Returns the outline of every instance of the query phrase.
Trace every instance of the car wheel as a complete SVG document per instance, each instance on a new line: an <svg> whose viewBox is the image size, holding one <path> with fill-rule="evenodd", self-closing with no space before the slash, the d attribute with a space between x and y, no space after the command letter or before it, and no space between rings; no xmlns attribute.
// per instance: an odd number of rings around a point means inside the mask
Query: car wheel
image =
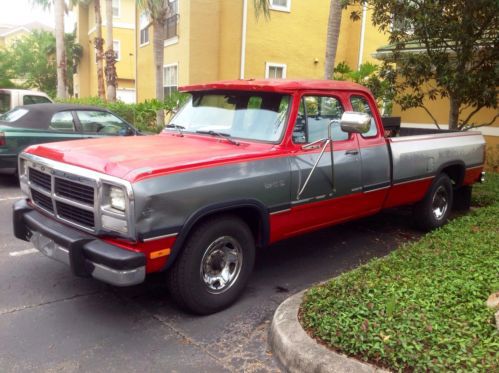
<svg viewBox="0 0 499 373"><path fill-rule="evenodd" d="M210 314L221 310L232 304L242 292L247 283L253 268L255 255L255 245L254 238L247 224L234 215L224 215L207 220L194 229L182 251L168 274L168 285L171 295L180 307L197 314Z"/></svg>
<svg viewBox="0 0 499 373"><path fill-rule="evenodd" d="M428 231L440 227L446 223L448 219L452 205L453 197L453 191L451 182L449 178L446 174L441 174L435 178L435 179L423 200L416 204L414 208L414 213L415 221L419 228L425 231Z"/></svg>

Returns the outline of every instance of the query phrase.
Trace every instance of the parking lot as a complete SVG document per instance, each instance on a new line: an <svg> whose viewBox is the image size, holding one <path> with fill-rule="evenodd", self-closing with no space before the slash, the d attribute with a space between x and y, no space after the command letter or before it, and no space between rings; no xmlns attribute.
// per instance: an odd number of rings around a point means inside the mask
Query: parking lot
<svg viewBox="0 0 499 373"><path fill-rule="evenodd" d="M153 371L198 372L241 371L252 372L281 371L273 357L267 342L270 322L277 306L290 295L311 285L337 275L374 257L384 256L400 244L419 235L411 227L410 217L403 211L388 212L363 220L334 227L277 244L258 253L256 266L248 287L240 300L229 309L214 315L203 317L189 315L177 309L170 299L161 276L150 277L144 284L130 288L115 288L93 280L73 277L68 268L43 256L28 243L14 239L11 230L11 204L21 196L16 180L9 177L0 177L0 371L5 372L30 371L35 369L46 371Z"/></svg>

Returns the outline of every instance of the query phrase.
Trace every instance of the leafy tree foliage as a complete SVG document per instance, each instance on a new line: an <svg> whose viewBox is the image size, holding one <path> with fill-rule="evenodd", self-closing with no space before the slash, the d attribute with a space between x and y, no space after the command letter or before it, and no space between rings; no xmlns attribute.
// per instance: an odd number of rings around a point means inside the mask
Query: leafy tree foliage
<svg viewBox="0 0 499 373"><path fill-rule="evenodd" d="M390 41L394 47L390 60L385 64L385 68L390 69L390 62L396 62L396 72L398 76L396 89L400 94L397 100L404 109L421 107L433 117L425 105L425 99L434 100L441 98L449 98L450 106L448 122L451 129L465 130L469 128L492 124L498 118L498 114L487 123L473 123L473 117L482 108L497 108L497 103L499 76L499 44L499 2L495 0L440 0L436 1L414 0L366 0L373 11L373 23L382 30L388 32ZM365 0L354 0L358 3L365 3Z"/></svg>
<svg viewBox="0 0 499 373"><path fill-rule="evenodd" d="M56 44L54 35L46 31L33 31L32 33L18 40L7 50L1 51L0 56L0 75L13 79L25 80L23 86L26 88L37 88L47 93L51 96L55 96L57 83ZM82 54L82 48L79 44L75 43L75 34L65 34L66 60L66 79L68 83L70 95L73 89L73 66L76 66Z"/></svg>
<svg viewBox="0 0 499 373"><path fill-rule="evenodd" d="M352 70L347 63L343 61L337 64L334 70L333 79L343 81L348 80L367 87L373 94L376 100L377 106L383 115L391 115L394 97L396 93L394 89L395 77L392 71L388 71L385 69L380 69L380 66L367 62L359 66L358 70Z"/></svg>

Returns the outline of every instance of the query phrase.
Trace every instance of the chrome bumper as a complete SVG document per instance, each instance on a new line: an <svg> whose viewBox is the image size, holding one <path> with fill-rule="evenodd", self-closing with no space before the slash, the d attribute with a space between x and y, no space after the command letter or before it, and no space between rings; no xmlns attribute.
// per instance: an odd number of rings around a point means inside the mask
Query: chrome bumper
<svg viewBox="0 0 499 373"><path fill-rule="evenodd" d="M115 286L129 286L142 283L145 279L146 270L145 269L145 265L134 269L124 270L117 270L101 264L86 260L86 267L89 268L89 273L91 277ZM37 232L33 232L30 240L33 244L35 248L48 257L64 264L70 267L70 257L69 250L59 245L49 238Z"/></svg>
<svg viewBox="0 0 499 373"><path fill-rule="evenodd" d="M144 281L146 274L146 258L144 254L126 250L103 241L96 237L64 225L40 213L27 204L27 200L20 200L14 204L13 209L14 235L18 238L30 242L43 254L70 267L75 275L83 277L91 277L116 286L129 286L138 284Z"/></svg>

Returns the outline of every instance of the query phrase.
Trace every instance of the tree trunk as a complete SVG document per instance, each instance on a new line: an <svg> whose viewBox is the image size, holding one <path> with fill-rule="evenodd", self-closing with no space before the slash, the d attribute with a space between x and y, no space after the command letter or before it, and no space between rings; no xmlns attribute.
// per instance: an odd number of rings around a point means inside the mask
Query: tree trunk
<svg viewBox="0 0 499 373"><path fill-rule="evenodd" d="M155 75L156 99L161 102L165 101L164 100L163 72L164 58L164 51L165 29L165 24L162 22L153 22L153 49L154 57ZM157 124L161 129L164 125L164 112L162 109L157 111Z"/></svg>
<svg viewBox="0 0 499 373"><path fill-rule="evenodd" d="M65 8L64 0L54 0L55 26L56 50L57 76L57 89L56 93L58 98L64 99L67 97L66 86L66 57L64 41L64 6Z"/></svg>
<svg viewBox="0 0 499 373"><path fill-rule="evenodd" d="M98 95L100 98L105 100L105 89L103 71L104 71L103 66L104 50L103 46L104 40L102 37L102 20L101 13L100 0L94 0L95 22L96 32L96 36L94 40L94 43L96 51L97 73Z"/></svg>
<svg viewBox="0 0 499 373"><path fill-rule="evenodd" d="M116 68L116 61L115 54L113 48L113 17L112 0L106 0L106 54L105 52L106 66L105 71L107 91L107 98L108 102L115 102L116 100L117 77Z"/></svg>
<svg viewBox="0 0 499 373"><path fill-rule="evenodd" d="M328 23L327 34L326 48L325 63L325 68L324 79L332 79L333 77L335 63L335 59L338 43L340 29L342 16L342 11L341 0L331 0L330 7Z"/></svg>
<svg viewBox="0 0 499 373"><path fill-rule="evenodd" d="M459 130L458 124L460 103L458 99L457 99L451 95L449 97L450 104L449 117L449 129L452 130Z"/></svg>

